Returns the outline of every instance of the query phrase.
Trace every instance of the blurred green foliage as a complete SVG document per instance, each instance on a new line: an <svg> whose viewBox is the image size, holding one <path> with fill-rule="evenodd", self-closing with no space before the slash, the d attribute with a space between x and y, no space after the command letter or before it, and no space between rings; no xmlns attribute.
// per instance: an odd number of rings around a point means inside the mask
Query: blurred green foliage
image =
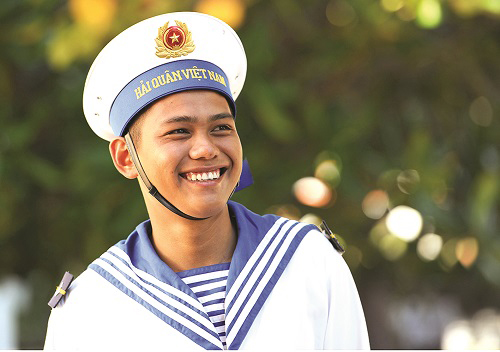
<svg viewBox="0 0 500 352"><path fill-rule="evenodd" d="M268 0L232 1L244 9L244 21L236 28L245 46L249 65L246 83L238 102L238 129L257 183L234 197L256 212L279 211L298 218L310 212L326 219L347 245L346 260L353 270L366 312L373 348L439 348L438 340L417 346L404 345L388 327L387 318L379 314L384 303L377 291L389 300L430 291L456 298L465 313L472 313L483 307L499 307L500 279L499 203L500 195L500 2L493 0ZM33 303L23 317L21 347L41 348L49 310L46 303L65 269L77 274L110 246L127 235L147 214L136 182L123 179L113 168L106 144L88 129L81 107L82 92L86 74L98 51L115 35L135 22L165 12L197 9L203 1L125 0L117 1L3 0L0 5L0 276L19 274L34 288ZM382 220L369 219L362 211L363 198L372 190L384 190L389 197L389 207L409 205L423 214L423 232L434 232L450 245L468 236L478 240L478 256L469 267L461 265L455 258L424 261L417 255L416 242L409 243L402 255L390 261L369 237ZM303 206L293 197L292 186L300 177L313 176L319 161L334 159L340 174L328 181L336 196L329 207L317 209Z"/></svg>

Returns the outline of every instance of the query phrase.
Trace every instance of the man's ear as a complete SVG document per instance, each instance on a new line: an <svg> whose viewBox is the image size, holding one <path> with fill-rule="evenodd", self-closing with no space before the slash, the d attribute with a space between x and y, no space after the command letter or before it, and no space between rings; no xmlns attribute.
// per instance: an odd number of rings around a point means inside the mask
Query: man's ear
<svg viewBox="0 0 500 352"><path fill-rule="evenodd" d="M134 179L138 177L137 171L133 163L129 152L126 145L125 139L122 137L117 137L111 141L109 145L109 150L115 166L118 171L124 176L129 179Z"/></svg>

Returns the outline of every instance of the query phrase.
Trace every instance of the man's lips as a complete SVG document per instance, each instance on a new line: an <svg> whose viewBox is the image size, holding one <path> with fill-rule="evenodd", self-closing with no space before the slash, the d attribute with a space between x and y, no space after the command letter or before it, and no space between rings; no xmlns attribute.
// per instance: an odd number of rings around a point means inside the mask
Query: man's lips
<svg viewBox="0 0 500 352"><path fill-rule="evenodd" d="M227 170L226 166L221 168L207 169L202 171L196 170L198 171L192 171L179 174L184 178L190 181L199 182L216 180L220 178Z"/></svg>

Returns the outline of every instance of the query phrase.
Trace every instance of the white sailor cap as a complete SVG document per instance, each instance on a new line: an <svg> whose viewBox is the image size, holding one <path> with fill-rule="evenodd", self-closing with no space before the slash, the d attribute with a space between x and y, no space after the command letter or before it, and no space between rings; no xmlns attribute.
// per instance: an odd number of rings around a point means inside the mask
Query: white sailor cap
<svg viewBox="0 0 500 352"><path fill-rule="evenodd" d="M235 113L235 101L243 86L246 75L247 63L243 45L234 30L221 20L205 14L186 12L176 12L157 16L140 22L125 30L108 43L99 54L92 65L86 80L83 96L83 107L85 116L91 128L97 135L106 140L111 140L116 136L122 136L127 133L129 125L140 111L153 102L170 94L187 90L206 89L215 91L225 96L234 115Z"/></svg>

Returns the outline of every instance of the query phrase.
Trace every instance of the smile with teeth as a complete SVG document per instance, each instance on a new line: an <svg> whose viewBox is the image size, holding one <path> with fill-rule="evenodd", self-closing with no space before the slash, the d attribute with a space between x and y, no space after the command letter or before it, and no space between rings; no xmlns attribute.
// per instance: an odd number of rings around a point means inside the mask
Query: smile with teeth
<svg viewBox="0 0 500 352"><path fill-rule="evenodd" d="M219 178L221 174L221 170L220 169L216 169L208 172L199 173L189 172L185 174L185 178L186 178L190 181L204 181L215 180Z"/></svg>

